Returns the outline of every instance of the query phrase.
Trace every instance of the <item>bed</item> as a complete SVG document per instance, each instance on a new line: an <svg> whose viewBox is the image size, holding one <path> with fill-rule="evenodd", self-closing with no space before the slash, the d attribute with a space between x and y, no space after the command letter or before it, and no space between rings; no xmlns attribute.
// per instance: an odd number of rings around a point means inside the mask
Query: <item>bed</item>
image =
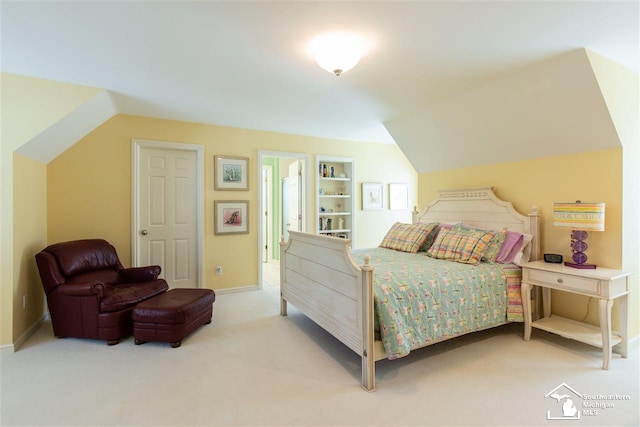
<svg viewBox="0 0 640 427"><path fill-rule="evenodd" d="M487 231L525 235L531 239L527 246L528 258L533 261L540 257L538 212L534 205L528 215L519 214L510 203L499 199L491 187L440 191L438 197L421 212L413 211L412 225L397 224L393 227L419 228L429 235L431 250L418 252L377 248L352 250L348 239L290 231L288 242L282 242L280 262L281 315L286 316L288 302L362 357L362 387L369 392L375 390L375 362L386 358L393 359L401 357L414 350L468 333L522 320L522 298L532 298L520 292L520 269L512 263L500 264L493 262L456 262L449 259L435 259L438 249L442 249L442 239L450 230L469 229L478 236ZM391 229L381 244L393 242ZM399 306L383 305L401 299L405 302Z"/></svg>

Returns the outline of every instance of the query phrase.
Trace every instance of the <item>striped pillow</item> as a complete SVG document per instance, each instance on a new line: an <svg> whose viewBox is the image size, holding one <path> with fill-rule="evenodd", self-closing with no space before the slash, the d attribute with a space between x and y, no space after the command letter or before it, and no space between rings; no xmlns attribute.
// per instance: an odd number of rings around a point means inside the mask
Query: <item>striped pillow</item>
<svg viewBox="0 0 640 427"><path fill-rule="evenodd" d="M490 231L476 230L470 230L459 224L450 230L442 229L438 235L434 243L427 253L427 255L437 259L441 259L474 265L478 264L482 258L488 247L489 243L494 236L494 232Z"/></svg>
<svg viewBox="0 0 640 427"><path fill-rule="evenodd" d="M427 238L430 232L438 225L437 223L419 224L407 224L396 222L390 229L379 246L379 247L412 253L417 253L419 249Z"/></svg>

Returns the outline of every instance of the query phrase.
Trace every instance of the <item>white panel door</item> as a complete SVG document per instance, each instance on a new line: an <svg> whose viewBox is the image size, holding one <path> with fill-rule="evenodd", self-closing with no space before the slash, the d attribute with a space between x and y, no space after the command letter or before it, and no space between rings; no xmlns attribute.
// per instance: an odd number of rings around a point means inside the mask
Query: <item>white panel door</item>
<svg viewBox="0 0 640 427"><path fill-rule="evenodd" d="M162 269L162 276L172 288L198 287L197 233L196 167L197 157L196 152L190 151L143 147L140 152L139 161L139 217L137 222L139 227L138 237L139 241L138 265L160 265Z"/></svg>

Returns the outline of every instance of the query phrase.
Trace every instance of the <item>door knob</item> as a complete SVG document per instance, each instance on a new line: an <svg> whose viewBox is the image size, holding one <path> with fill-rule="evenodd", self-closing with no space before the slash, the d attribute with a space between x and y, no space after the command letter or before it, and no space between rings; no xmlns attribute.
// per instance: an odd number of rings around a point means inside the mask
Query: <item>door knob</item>
<svg viewBox="0 0 640 427"><path fill-rule="evenodd" d="M145 229L142 229L140 233L144 236L146 236L148 233L149 232Z"/></svg>

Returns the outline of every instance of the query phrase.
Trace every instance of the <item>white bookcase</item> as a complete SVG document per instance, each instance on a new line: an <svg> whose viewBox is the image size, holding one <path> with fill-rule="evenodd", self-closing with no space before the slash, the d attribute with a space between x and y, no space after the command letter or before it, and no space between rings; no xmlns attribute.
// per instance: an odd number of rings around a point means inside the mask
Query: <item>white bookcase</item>
<svg viewBox="0 0 640 427"><path fill-rule="evenodd" d="M317 214L316 227L316 233L338 237L354 239L355 222L354 210L355 204L354 200L355 194L355 169L354 160L350 158L319 155L316 158L316 210Z"/></svg>

